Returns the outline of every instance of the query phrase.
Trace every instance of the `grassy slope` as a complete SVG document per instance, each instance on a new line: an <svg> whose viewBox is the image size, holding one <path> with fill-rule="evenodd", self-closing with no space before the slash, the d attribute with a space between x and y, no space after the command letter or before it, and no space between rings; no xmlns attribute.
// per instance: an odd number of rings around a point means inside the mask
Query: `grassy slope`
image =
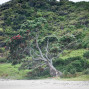
<svg viewBox="0 0 89 89"><path fill-rule="evenodd" d="M26 79L26 73L30 71L28 70L20 70L19 72L18 67L21 65L12 66L11 64L7 64L3 63L5 64L0 64L0 78L7 79ZM59 77L52 78L50 79L55 79L62 80L67 81L65 80L70 81L88 81L89 79L89 75L80 75L82 76L78 76L74 78L57 78Z"/></svg>
<svg viewBox="0 0 89 89"><path fill-rule="evenodd" d="M0 78L9 79L24 79L25 78L27 73L29 70L18 70L18 68L20 65L11 66L13 65L6 63L3 64L0 64Z"/></svg>
<svg viewBox="0 0 89 89"><path fill-rule="evenodd" d="M26 76L26 74L31 70L18 70L18 69L20 66L20 64L13 66L11 64L7 63L2 63L4 64L0 64L0 78L9 79L27 79ZM65 50L63 54L62 56L61 54L61 58L65 60L66 59L70 57L74 57L79 56L83 57L83 53L84 53L88 50L84 49L80 49L76 50L66 50L68 51ZM69 80L79 81L83 81L87 80L85 81L89 80L89 75L83 75L83 73L77 73L79 74L75 77L69 78L65 78L59 79L61 78L57 78L55 79L64 80L68 80L71 81Z"/></svg>
<svg viewBox="0 0 89 89"><path fill-rule="evenodd" d="M65 50L63 54L62 54L60 58L65 59L72 57L81 56L82 58L83 54L88 50L84 49L80 49L76 50Z"/></svg>
<svg viewBox="0 0 89 89"><path fill-rule="evenodd" d="M83 57L83 54L88 50L84 49L80 49L76 50L68 50L64 51L65 55L61 55L62 60L63 59L66 59L72 57L80 56ZM70 80L77 81L88 81L89 79L89 75L82 75L80 72L80 76L78 75L77 77L73 78L64 78L61 80L67 80L72 81Z"/></svg>
<svg viewBox="0 0 89 89"><path fill-rule="evenodd" d="M63 59L63 60L73 57L77 57L78 56L83 58L83 54L87 51L89 50L86 49L79 49L75 50L65 50L62 55L59 55L62 57L59 57ZM65 77L67 78L55 78L61 80L75 81L88 81L89 79L89 74L86 75L82 72L77 72L76 75L76 77L71 76L73 77L69 78ZM58 66L57 65L57 67L58 67Z"/></svg>

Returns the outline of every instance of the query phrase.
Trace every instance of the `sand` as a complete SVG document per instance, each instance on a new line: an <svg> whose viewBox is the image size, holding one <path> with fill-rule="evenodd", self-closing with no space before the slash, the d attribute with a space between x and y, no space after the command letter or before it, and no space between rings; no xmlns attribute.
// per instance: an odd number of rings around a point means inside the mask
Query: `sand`
<svg viewBox="0 0 89 89"><path fill-rule="evenodd" d="M51 79L46 79L44 80L0 80L0 89L89 89L89 81L63 81Z"/></svg>

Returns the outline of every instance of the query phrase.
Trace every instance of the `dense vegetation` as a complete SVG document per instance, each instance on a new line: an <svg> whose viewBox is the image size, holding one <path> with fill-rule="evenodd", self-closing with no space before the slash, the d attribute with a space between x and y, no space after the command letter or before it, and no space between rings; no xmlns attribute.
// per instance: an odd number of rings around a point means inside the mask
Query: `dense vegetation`
<svg viewBox="0 0 89 89"><path fill-rule="evenodd" d="M24 75L25 79L27 77L29 78L46 77L50 76L49 73L50 72L48 67L41 59L39 62L37 54L38 55L40 55L39 50L39 46L41 50L45 59L51 59L53 60L53 64L56 68L58 70L62 72L65 78L66 77L74 77L85 74L89 74L89 2L79 2L75 3L67 0L60 0L60 2L55 0L12 0L0 6L0 63L1 63L5 63L0 65L5 65L6 62L7 63L12 63L13 67L9 64L6 64L7 65L11 67L12 69L15 65L19 64L18 69L20 71L25 70L23 75L22 80ZM47 57L46 53L47 50L45 50L45 46L46 47L49 40L49 47L48 49L49 53ZM1 77L5 75L6 77L11 73L5 73L8 75L6 76L4 71L2 75L2 72L0 75ZM38 49L36 43L36 42L38 42ZM33 60L35 57L36 61ZM49 57L52 56L52 58ZM21 78L17 78L20 79L21 79Z"/></svg>

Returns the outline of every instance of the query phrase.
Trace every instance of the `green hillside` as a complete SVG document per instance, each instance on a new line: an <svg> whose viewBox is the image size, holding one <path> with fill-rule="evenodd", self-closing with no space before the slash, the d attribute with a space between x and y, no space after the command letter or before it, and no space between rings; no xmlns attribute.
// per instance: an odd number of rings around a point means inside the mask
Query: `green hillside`
<svg viewBox="0 0 89 89"><path fill-rule="evenodd" d="M13 69L14 65L18 65L19 63L18 69L22 71L24 70L25 71L22 77L21 78L17 77L16 79L22 79L26 78L31 79L29 78L49 77L49 69L47 64L46 66L44 59L47 60L47 63L51 63L48 59L52 59L53 63L52 63L57 70L62 72L64 78L65 77L69 77L67 78L73 77L77 77L85 75L89 76L89 25L89 2L75 2L77 3L67 0L62 0L58 1L54 0L12 0L4 4L0 5L0 66L1 64L0 70L2 73L1 72L0 76L6 73L6 74L9 75L4 77L12 76L12 75L9 70L7 74L4 69L3 70L2 66L9 65L8 63L13 64L9 66ZM37 55L40 55L43 60L37 60L41 58ZM35 57L36 61L33 60ZM47 44L48 42L48 46L47 48ZM20 72L19 74L16 74L19 76ZM37 44L38 41L38 46ZM42 56L41 54L42 51Z"/></svg>

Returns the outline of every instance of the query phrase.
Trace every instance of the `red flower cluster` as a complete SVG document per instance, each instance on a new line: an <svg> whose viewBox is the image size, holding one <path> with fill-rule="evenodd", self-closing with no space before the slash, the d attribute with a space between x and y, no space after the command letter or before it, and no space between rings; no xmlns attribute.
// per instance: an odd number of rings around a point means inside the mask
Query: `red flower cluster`
<svg viewBox="0 0 89 89"><path fill-rule="evenodd" d="M27 30L28 34L30 31L31 30Z"/></svg>
<svg viewBox="0 0 89 89"><path fill-rule="evenodd" d="M11 40L15 40L23 38L21 37L22 36L18 34L18 35L11 38Z"/></svg>
<svg viewBox="0 0 89 89"><path fill-rule="evenodd" d="M3 47L6 49L7 47L8 46Z"/></svg>

